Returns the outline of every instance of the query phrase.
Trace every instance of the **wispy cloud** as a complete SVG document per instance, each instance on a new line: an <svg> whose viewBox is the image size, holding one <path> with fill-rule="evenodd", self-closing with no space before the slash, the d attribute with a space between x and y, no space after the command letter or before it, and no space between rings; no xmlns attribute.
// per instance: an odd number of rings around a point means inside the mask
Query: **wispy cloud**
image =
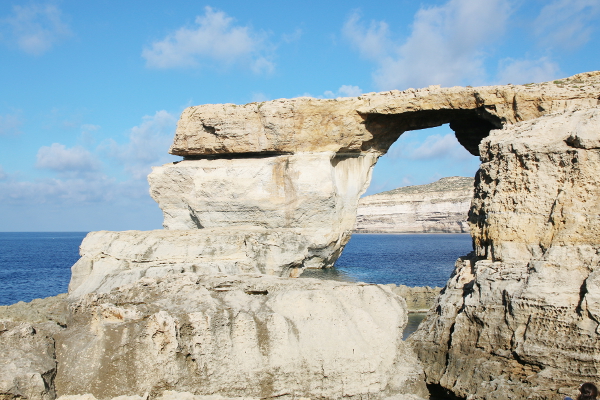
<svg viewBox="0 0 600 400"><path fill-rule="evenodd" d="M22 121L20 113L15 113L11 114L0 115L0 135L12 135L21 133L20 128Z"/></svg>
<svg viewBox="0 0 600 400"><path fill-rule="evenodd" d="M453 133L449 133L444 135L438 134L429 135L421 144L414 143L409 143L402 147L391 151L387 154L392 158L401 158L413 160L428 160L448 158L458 160L472 159L473 157L458 141Z"/></svg>
<svg viewBox="0 0 600 400"><path fill-rule="evenodd" d="M291 43L297 41L301 38L303 34L303 30L299 28L297 28L293 33L289 34L282 34L281 38L282 38L283 41L287 43Z"/></svg>
<svg viewBox="0 0 600 400"><path fill-rule="evenodd" d="M506 59L501 61L497 81L498 84L523 84L527 83L548 81L557 78L560 74L560 68L558 64L547 57L542 57L536 60L522 60Z"/></svg>
<svg viewBox="0 0 600 400"><path fill-rule="evenodd" d="M141 124L130 129L127 141L121 145L113 140L107 140L94 149L78 145L68 147L60 143L54 143L49 146L43 146L38 151L35 166L55 176L25 181L19 174L6 174L0 165L0 201L10 204L73 204L127 201L133 199L148 199L148 184L145 177L151 170L151 166L160 165L180 158L168 154L168 149L173 137L177 118L166 111L160 111L151 116L143 116ZM115 168L124 172L120 179L109 175L104 171ZM85 123L81 128L83 133L92 132L101 127Z"/></svg>
<svg viewBox="0 0 600 400"><path fill-rule="evenodd" d="M485 48L497 37L502 35L511 11L510 1L506 0L450 0L442 6L422 8L415 15L411 33L405 41L392 40L388 23L372 20L368 25L362 22L358 13L353 14L344 25L343 34L358 50L363 57L376 62L377 68L374 74L374 81L381 90L396 88L401 89L439 84L446 86L478 83L486 78L483 65Z"/></svg>
<svg viewBox="0 0 600 400"><path fill-rule="evenodd" d="M359 96L364 93L358 86L348 85L343 85L336 91L338 92L328 91L324 92L324 97L328 98L345 97L355 97Z"/></svg>
<svg viewBox="0 0 600 400"><path fill-rule="evenodd" d="M355 97L359 96L365 92L359 87L351 85L343 85L335 91L327 90L321 95L315 96L310 93L306 92L301 95L295 97L309 97L321 99L329 99L341 97Z"/></svg>
<svg viewBox="0 0 600 400"><path fill-rule="evenodd" d="M129 134L128 142L124 144L119 144L111 139L106 142L101 146L109 157L118 161L133 178L133 179L144 180L151 171L151 167L173 161L180 158L168 154L169 147L173 139L176 126L177 118L166 111L162 110L157 112L152 116L145 116L141 124L132 128Z"/></svg>
<svg viewBox="0 0 600 400"><path fill-rule="evenodd" d="M148 67L164 69L183 67L198 67L208 65L229 65L236 64L245 66L257 73L264 72L270 72L274 69L274 65L268 54L268 45L265 34L253 30L249 27L236 25L234 19L223 12L205 6L205 14L195 18L195 27L183 27L168 35L164 39L152 43L150 47L144 49L141 56L146 59Z"/></svg>
<svg viewBox="0 0 600 400"><path fill-rule="evenodd" d="M51 170L57 172L78 174L84 172L97 171L100 167L100 163L94 155L81 146L76 146L69 148L62 144L54 143L50 146L44 146L39 149L37 156L36 167L38 168Z"/></svg>
<svg viewBox="0 0 600 400"><path fill-rule="evenodd" d="M5 36L9 42L14 43L23 51L29 54L38 56L48 51L57 43L72 35L70 28L63 20L62 14L60 10L56 5L48 4L32 4L24 6L15 5L10 16L0 19L0 25L3 31L8 31Z"/></svg>
<svg viewBox="0 0 600 400"><path fill-rule="evenodd" d="M572 50L584 44L588 41L593 30L598 27L600 12L600 2L597 0L553 0L543 7L539 15L533 23L534 30L541 43L548 47L559 47Z"/></svg>

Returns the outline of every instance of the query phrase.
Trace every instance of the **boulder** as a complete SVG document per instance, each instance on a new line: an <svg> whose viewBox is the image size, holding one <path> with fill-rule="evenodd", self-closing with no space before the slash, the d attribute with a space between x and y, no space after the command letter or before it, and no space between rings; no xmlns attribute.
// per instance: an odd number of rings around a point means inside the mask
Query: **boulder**
<svg viewBox="0 0 600 400"><path fill-rule="evenodd" d="M411 348L402 341L402 332L407 320L406 303L385 286L304 279L279 278L261 275L201 275L183 273L161 277L147 277L106 293L91 293L82 296L71 305L71 318L67 329L57 335L56 357L58 362L56 385L58 396L92 394L98 399L108 399L121 395L156 396L168 390L204 395L218 394L231 397L290 398L368 398L378 399L401 394L427 395L421 367Z"/></svg>

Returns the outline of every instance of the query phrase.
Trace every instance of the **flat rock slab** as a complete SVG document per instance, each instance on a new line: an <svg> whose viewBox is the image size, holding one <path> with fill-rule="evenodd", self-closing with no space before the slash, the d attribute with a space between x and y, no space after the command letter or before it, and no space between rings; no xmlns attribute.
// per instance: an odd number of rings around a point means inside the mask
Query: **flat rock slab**
<svg viewBox="0 0 600 400"><path fill-rule="evenodd" d="M107 399L121 395L158 395L165 390L188 391L197 395L218 393L224 396L239 397L324 398L377 399L405 393L423 396L427 394L420 365L409 346L402 341L402 332L407 320L406 303L385 286L304 279L288 279L257 275L226 275L206 276L185 273L157 278L145 278L107 293L86 294L71 305L72 318L67 329L57 336L58 372L56 378L57 394L64 395L91 393L99 399Z"/></svg>

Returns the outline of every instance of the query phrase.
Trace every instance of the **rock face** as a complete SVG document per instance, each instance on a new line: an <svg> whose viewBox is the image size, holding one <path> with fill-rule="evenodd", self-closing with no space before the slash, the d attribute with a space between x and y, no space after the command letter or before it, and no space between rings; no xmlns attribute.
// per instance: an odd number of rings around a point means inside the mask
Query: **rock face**
<svg viewBox="0 0 600 400"><path fill-rule="evenodd" d="M473 88L465 87L441 88L435 85L425 89L372 93L353 98L322 100L310 98L284 99L244 105L224 104L195 106L186 109L181 116L170 154L186 156L197 156L239 154L288 154L322 152L347 153L361 153L368 152L385 153L391 144L405 131L439 126L449 122L459 141L473 154L478 155L478 143L493 129L517 122L568 109L596 107L598 72L577 75L568 79L540 84L495 86Z"/></svg>
<svg viewBox="0 0 600 400"><path fill-rule="evenodd" d="M56 397L54 381L57 369L57 363L55 357L55 343L54 336L63 329L66 322L66 309L65 294L45 299L37 299L29 303L20 302L11 306L0 306L0 399L7 400L27 399L38 400L52 400Z"/></svg>
<svg viewBox="0 0 600 400"><path fill-rule="evenodd" d="M154 277L189 272L205 275L220 273L253 273L275 275L296 276L300 274L303 261L309 260L307 239L299 229L259 230L255 229L239 230L231 230L222 229L134 231L116 232L101 231L88 234L80 247L81 257L73 267L69 290L70 298L76 298L86 293L97 292L108 292L114 288L137 281L143 277Z"/></svg>
<svg viewBox="0 0 600 400"><path fill-rule="evenodd" d="M580 382L596 380L600 371L600 266L600 188L598 184L600 167L600 108L555 114L494 131L480 145L482 164L477 176L475 195L469 218L475 245L473 256L458 261L455 272L425 322L411 338L424 364L428 382L437 383L468 399L515 398L555 398L561 394L571 394Z"/></svg>
<svg viewBox="0 0 600 400"><path fill-rule="evenodd" d="M579 75L560 81L520 86L498 86L478 88L431 88L370 94L354 98L323 100L304 98L256 103L240 106L231 104L190 107L183 112L170 153L185 156L185 161L157 167L149 177L152 195L163 211L165 229L225 228L232 230L293 228L303 230L306 259L300 262L300 268L320 268L332 265L349 239L354 224L358 199L370 182L372 165L404 131L449 124L461 143L474 154L480 154L477 146L490 130L520 121L536 118L547 113L596 107L600 74L593 72ZM285 264L273 271L286 271Z"/></svg>
<svg viewBox="0 0 600 400"><path fill-rule="evenodd" d="M54 311L50 322L34 323L0 315L2 364L11 366L0 370L0 399L53 399L56 395L93 396L102 400L121 395L144 397L218 395L231 397L353 399L413 398L424 395L424 379L469 399L552 398L598 376L600 338L599 217L600 117L600 71L538 85L410 90L334 100L294 99L242 106L212 105L188 108L182 115L171 152L185 156L186 160L156 168L150 177L151 191L165 215L165 231L92 232L81 245L82 259L74 266L66 316ZM305 268L327 267L339 256L351 233L359 197L368 185L373 164L404 131L450 123L460 143L482 159L469 218L476 251L458 261L455 272L422 327L410 339L422 363L401 338L406 319L405 302L388 288L376 285L289 279Z"/></svg>
<svg viewBox="0 0 600 400"><path fill-rule="evenodd" d="M306 256L297 263L299 267L319 268L332 265L349 239L354 223L358 198L366 189L370 181L372 168L378 157L373 154L341 156L331 152L252 158L186 160L178 163L154 168L149 177L152 197L157 201L164 213L164 228L169 229L182 229L227 228L226 235L235 231L239 236L250 230L262 229L267 235L273 230L294 230L299 235L295 242L302 243L305 248L294 252ZM272 269L277 274L286 268L283 264ZM225 241L227 237L217 238L211 233L212 240Z"/></svg>
<svg viewBox="0 0 600 400"><path fill-rule="evenodd" d="M359 200L356 223L354 230L358 233L465 233L469 232L467 217L473 196L473 178L459 177L448 177L426 185L408 186L364 197Z"/></svg>
<svg viewBox="0 0 600 400"><path fill-rule="evenodd" d="M158 395L165 390L188 391L198 394L219 394L232 397L289 398L381 398L404 393L427 395L421 368L412 352L402 340L402 331L407 321L405 301L386 287L378 285L362 285L311 279L286 279L257 275L202 275L187 273L156 278L145 278L107 293L84 295L71 305L71 320L67 329L57 336L58 370L56 384L58 395L92 393L99 400L123 395Z"/></svg>

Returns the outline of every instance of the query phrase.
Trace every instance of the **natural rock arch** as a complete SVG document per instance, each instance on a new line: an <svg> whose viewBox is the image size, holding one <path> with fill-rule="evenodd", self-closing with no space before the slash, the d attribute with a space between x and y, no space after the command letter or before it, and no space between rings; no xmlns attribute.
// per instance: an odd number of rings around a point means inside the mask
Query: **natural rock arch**
<svg viewBox="0 0 600 400"><path fill-rule="evenodd" d="M70 298L139 283L141 276L170 277L183 271L203 275L251 273L294 276L303 268L329 266L338 257L352 231L358 198L369 183L372 166L403 131L450 123L460 141L473 155L479 152L482 161L469 218L475 247L474 253L457 261L455 272L423 325L411 340L423 364L428 383L443 386L459 396L473 398L550 398L581 381L597 379L600 349L600 186L597 179L600 168L600 71L535 85L470 88L438 88L386 92L333 100L301 98L243 105L206 105L185 109L179 122L171 153L184 156L184 161L155 168L150 176L151 194L163 210L165 231L92 232L82 244L80 261L73 267Z"/></svg>

